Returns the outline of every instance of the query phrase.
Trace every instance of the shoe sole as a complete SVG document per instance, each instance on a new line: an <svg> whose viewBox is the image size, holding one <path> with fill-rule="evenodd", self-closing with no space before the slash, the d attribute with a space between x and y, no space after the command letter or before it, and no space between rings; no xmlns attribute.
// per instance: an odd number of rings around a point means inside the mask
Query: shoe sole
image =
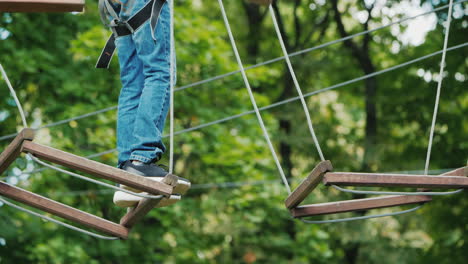
<svg viewBox="0 0 468 264"><path fill-rule="evenodd" d="M119 207L125 208L130 207L135 207L144 198L129 194L121 191L114 192L113 203ZM181 199L181 197L177 195L171 195L170 198L163 198L158 204L156 207L157 208L168 206L169 206L177 202ZM148 193L144 193L142 194L146 194Z"/></svg>
<svg viewBox="0 0 468 264"><path fill-rule="evenodd" d="M190 181L187 180L187 179L180 177L178 177L178 182L176 186L173 191L173 194L183 195L184 194L190 189L191 185ZM120 185L120 187L126 190L127 190L138 193L142 192L142 191L128 186L122 185ZM163 177L145 177L148 179L160 182L165 178Z"/></svg>

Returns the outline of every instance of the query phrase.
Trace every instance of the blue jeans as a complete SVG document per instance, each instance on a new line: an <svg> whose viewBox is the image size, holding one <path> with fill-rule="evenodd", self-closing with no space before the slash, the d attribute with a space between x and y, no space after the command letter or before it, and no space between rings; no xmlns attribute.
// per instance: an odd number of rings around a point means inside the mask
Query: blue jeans
<svg viewBox="0 0 468 264"><path fill-rule="evenodd" d="M154 162L160 159L166 149L162 141L162 135L170 101L170 15L168 3L164 3L154 34L157 41L153 40L149 20L131 35L116 38L122 86L118 106L117 135L117 148L119 152L118 163L120 168L126 160L136 160L146 163ZM134 5L130 11L136 12L143 7L148 0L135 0ZM131 14L125 14L121 13L121 18ZM128 8L122 11L129 12Z"/></svg>

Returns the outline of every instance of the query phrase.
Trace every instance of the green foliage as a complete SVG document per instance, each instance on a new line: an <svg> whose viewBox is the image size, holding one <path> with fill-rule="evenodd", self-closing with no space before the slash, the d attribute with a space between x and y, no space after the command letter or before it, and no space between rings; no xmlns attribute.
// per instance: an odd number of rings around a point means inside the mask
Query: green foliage
<svg viewBox="0 0 468 264"><path fill-rule="evenodd" d="M254 114L175 136L176 174L190 179L194 187L177 205L154 210L133 230L128 241L100 241L43 221L5 206L0 206L0 263L449 263L464 263L468 256L467 241L468 203L465 194L436 199L414 214L358 222L324 225L308 225L291 219L283 204L287 192L278 179L279 175ZM36 141L83 156L115 149L115 111L120 88L118 63L115 57L109 70L96 70L93 65L110 33L99 22L96 1L87 1L86 11L81 14L0 14L0 61L7 71L27 114L30 125L36 127L105 108L110 109L101 114L38 130ZM433 108L440 55L429 59L377 77L377 135L371 170L384 172L423 169ZM176 1L177 86L181 87L238 69L216 1ZM306 98L317 135L326 158L331 160L336 170L360 170L364 158L366 133L365 82L357 82ZM430 169L454 168L466 164L468 124L465 120L468 98L466 90L467 47L448 53ZM125 211L112 205L112 191L48 170L27 174L38 167L23 156L1 178L8 176L7 182L117 222ZM252 110L240 73L175 92L175 129L179 131ZM282 164L293 161L289 173L294 188L319 161L300 103L296 101L261 112L275 147L282 154L279 146L290 146L291 154L281 156ZM224 1L245 66L282 56L273 26L264 7L258 8L239 1ZM281 1L279 7L290 53L340 38L329 1L302 2L296 7L292 1ZM309 93L364 75L361 65L346 46L340 43L291 58L304 93ZM444 10L437 14L439 25L427 35L423 44L415 46L406 43L388 28L371 33L369 53L376 70L381 70L442 49L443 31L441 24L447 16ZM246 71L260 108L296 95L284 63L276 62ZM15 105L2 79L0 89L0 136L14 133L22 127ZM353 15L366 9L363 1L339 1L339 10L350 34L364 30L363 24ZM316 203L353 198L320 185L305 202ZM453 20L449 46L467 42L466 14ZM371 28L406 15L379 13L372 17ZM108 152L93 159L115 166L116 152ZM249 23L248 8L259 16L255 23ZM287 131L282 125L284 120L290 121L291 129ZM392 8L401 1L388 1L385 6ZM352 40L361 45L365 38L359 36ZM1 150L8 145L8 139L0 142ZM400 46L398 52L391 52L394 45ZM399 209L378 210L378 214ZM219 185L232 182L248 184ZM342 217L357 215L349 212Z"/></svg>

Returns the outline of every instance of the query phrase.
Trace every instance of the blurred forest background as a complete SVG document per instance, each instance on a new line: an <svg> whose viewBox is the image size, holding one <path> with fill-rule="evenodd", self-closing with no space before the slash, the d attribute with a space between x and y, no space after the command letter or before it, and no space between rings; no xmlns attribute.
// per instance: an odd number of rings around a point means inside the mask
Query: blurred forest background
<svg viewBox="0 0 468 264"><path fill-rule="evenodd" d="M287 195L254 114L248 114L232 120L191 131L187 129L253 109L240 74L234 74L200 85L187 85L215 76L238 70L216 0L177 0L175 6L178 79L175 101L176 130L175 145L176 174L191 180L194 187L174 206L154 210L133 230L128 241L104 241L91 238L17 211L4 205L0 207L0 263L358 263L465 263L468 258L468 192L436 199L416 212L400 216L337 224L309 225L292 219L282 203ZM110 32L99 21L96 0L87 0L85 12L74 14L32 14L0 13L0 63L5 67L25 109L31 127L41 127L37 132L37 142L116 166L115 137L116 106L120 88L118 63L115 57L109 70L94 69L95 62ZM337 171L396 172L421 173L424 167L441 57L440 53L409 65L307 97L307 102L325 158L331 160ZM436 12L322 48L302 53L291 58L304 93L310 93L442 50L444 26L448 8ZM347 0L286 0L273 2L289 53L296 52L446 5L448 0L417 1ZM436 174L467 164L468 148L468 46L462 46L448 52L430 167L431 173ZM112 204L112 191L50 170L44 170L23 156L0 179L83 210L117 221L125 212ZM286 173L294 188L320 160L309 133L300 101L295 100L261 112ZM283 56L267 8L240 0L224 1L245 67ZM260 107L298 96L283 59L251 69L247 73ZM0 83L0 149L6 148L12 138L7 136L21 130L21 120L3 79ZM448 47L468 43L468 5L460 0L454 6ZM352 199L351 195L321 186L305 201L311 203ZM324 219L397 211L408 208L404 207L328 217ZM99 113L76 119L69 119L102 109Z"/></svg>

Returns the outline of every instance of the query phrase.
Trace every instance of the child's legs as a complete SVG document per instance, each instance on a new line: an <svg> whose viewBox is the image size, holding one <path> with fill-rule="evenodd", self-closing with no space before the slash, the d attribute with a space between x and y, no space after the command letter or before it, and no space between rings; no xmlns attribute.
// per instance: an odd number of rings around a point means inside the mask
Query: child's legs
<svg viewBox="0 0 468 264"><path fill-rule="evenodd" d="M147 23L134 33L133 37L136 47L137 55L143 65L144 85L137 112L135 119L135 123L133 134L135 138L130 159L145 162L152 162L160 159L162 154L166 149L162 141L162 134L169 106L170 86L170 18L168 3L163 6L155 32L156 42L151 38L151 28L149 23Z"/></svg>
<svg viewBox="0 0 468 264"><path fill-rule="evenodd" d="M132 146L135 142L135 138L133 134L138 107L144 84L143 66L137 55L135 44L131 36L126 36L117 38L116 43L119 58L122 87L119 98L118 109L117 132L117 147L119 154L118 160L119 168L125 161L129 160L132 150Z"/></svg>

